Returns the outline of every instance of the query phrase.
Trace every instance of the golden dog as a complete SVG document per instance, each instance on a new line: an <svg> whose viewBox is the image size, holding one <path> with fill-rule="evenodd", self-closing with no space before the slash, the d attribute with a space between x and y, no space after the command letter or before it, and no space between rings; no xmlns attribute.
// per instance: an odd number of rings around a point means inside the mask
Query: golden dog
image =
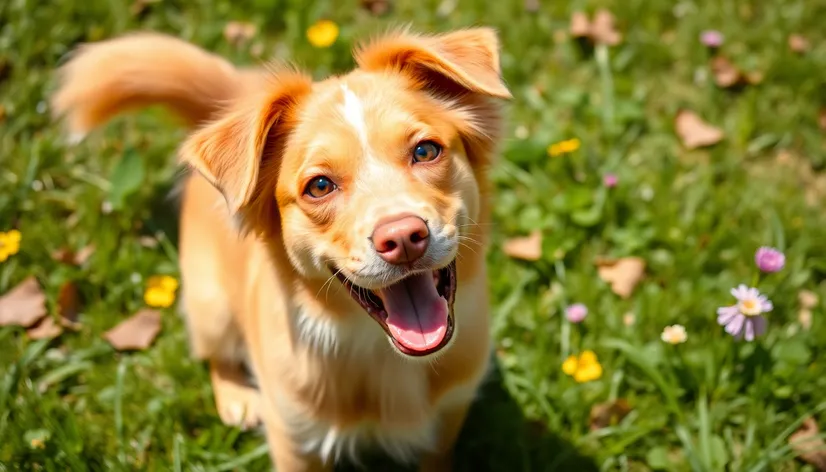
<svg viewBox="0 0 826 472"><path fill-rule="evenodd" d="M484 246L488 213L486 169L496 154L501 125L500 100L511 97L500 76L497 33L487 28L472 28L439 35L417 35L405 30L386 34L356 49L356 69L317 83L300 71L285 67L239 68L191 44L161 34L139 33L80 47L60 71L61 82L52 104L77 139L123 111L161 103L188 120L193 129L178 151L182 161L195 171L183 182L180 253L183 286L182 301L194 355L209 362L217 409L224 422L245 427L264 424L274 463L280 472L330 470L339 458L356 456L363 447L378 447L400 461L418 461L422 471L450 470L453 447L473 397L488 368L490 346ZM257 387L245 382L245 367L256 379Z"/></svg>

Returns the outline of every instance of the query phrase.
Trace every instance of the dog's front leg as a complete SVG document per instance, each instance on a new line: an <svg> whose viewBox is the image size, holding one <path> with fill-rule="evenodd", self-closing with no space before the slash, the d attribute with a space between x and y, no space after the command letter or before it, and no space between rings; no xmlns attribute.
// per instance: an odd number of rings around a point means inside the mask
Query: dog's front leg
<svg viewBox="0 0 826 472"><path fill-rule="evenodd" d="M295 442L284 426L277 412L265 407L263 417L270 454L273 464L278 472L332 472L333 468L332 464L324 464L316 453L306 453L302 451L300 445Z"/></svg>
<svg viewBox="0 0 826 472"><path fill-rule="evenodd" d="M470 402L464 404L455 406L441 414L435 451L424 454L420 462L419 472L448 472L453 470L453 453L455 444L466 418L470 406Z"/></svg>

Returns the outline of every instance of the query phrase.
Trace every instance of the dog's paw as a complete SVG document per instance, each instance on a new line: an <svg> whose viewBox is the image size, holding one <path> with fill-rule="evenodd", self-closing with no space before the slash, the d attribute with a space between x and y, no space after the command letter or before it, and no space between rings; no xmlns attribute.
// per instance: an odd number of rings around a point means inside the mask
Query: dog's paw
<svg viewBox="0 0 826 472"><path fill-rule="evenodd" d="M220 417L225 425L238 427L243 430L248 430L259 426L261 422L260 413L260 395L258 391L249 387L230 384L225 384L215 392L216 402L216 407Z"/></svg>

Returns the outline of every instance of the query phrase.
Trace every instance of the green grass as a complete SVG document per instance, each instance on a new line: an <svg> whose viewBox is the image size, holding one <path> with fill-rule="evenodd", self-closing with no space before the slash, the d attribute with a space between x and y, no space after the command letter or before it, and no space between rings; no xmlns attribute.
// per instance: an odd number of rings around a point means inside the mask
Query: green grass
<svg viewBox="0 0 826 472"><path fill-rule="evenodd" d="M123 117L74 148L64 143L44 101L53 86L53 69L73 46L139 28L171 32L248 65L261 61L249 52L260 42L264 56L295 61L319 77L350 68L352 41L406 21L427 32L478 24L497 26L502 35L504 75L514 94L504 158L493 171L497 194L489 262L498 370L475 407L459 444L459 470L688 470L703 471L814 470L795 460L785 443L801 416L824 409L826 331L820 305L813 310L813 325L808 331L799 324L797 293L806 288L826 298L826 218L823 213L826 150L817 111L826 104L826 41L822 25L826 4L806 0L566 2L544 1L540 13L525 13L522 1L398 1L391 15L373 19L353 1L162 1L134 15L127 0L67 0L43 3L9 0L0 3L0 214L0 231L18 227L24 235L21 252L0 265L0 294L31 274L43 284L53 309L61 283L75 280L82 294L82 329L50 342L30 341L19 328L0 328L0 470L269 470L263 436L222 426L215 412L205 366L189 358L183 323L171 308L164 311L163 331L150 350L128 354L115 353L99 335L142 307L143 280L156 273L177 274L174 208L166 198L178 172L171 157L184 132L160 110ZM716 324L715 307L731 303L730 287L753 280L753 251L764 243L784 249L788 259L784 271L765 277L759 286L775 303L767 335L753 343L736 343ZM619 46L591 51L561 36L574 9L593 11L601 5L614 11L624 38ZM738 90L719 90L709 78L709 52L698 43L698 34L709 27L726 33L724 51L741 68L764 72L764 82ZM599 257L639 256L647 261L646 276L629 299L620 299L599 279L594 262ZM704 150L686 151L674 133L673 118L680 108L692 109L727 133L724 142ZM136 154L145 173L115 212L101 212L120 160ZM567 354L594 349L605 371L600 380L579 385L559 369ZM537 263L513 260L501 252L503 240L542 229L544 255ZM593 404L626 398L634 410L618 424L591 433L587 416ZM321 16L341 24L341 37L331 49L317 51L307 44L303 30ZM222 38L223 26L230 20L253 21L260 31L250 44L233 48ZM49 253L66 245L77 249L91 242L98 250L83 268L53 262ZM583 141L580 151L551 160L544 150L550 143L573 137ZM658 339L663 326L685 324L690 335L684 345L667 346ZM583 325L568 325L561 310L572 301L585 303L591 311ZM805 55L790 53L785 40L790 33L804 34L813 45ZM606 192L600 181L606 171L619 175L619 186ZM154 248L140 243L146 235L161 240ZM790 153L792 165L777 161L780 152ZM627 312L636 318L632 327L622 321ZM32 446L32 438L45 440L43 449Z"/></svg>

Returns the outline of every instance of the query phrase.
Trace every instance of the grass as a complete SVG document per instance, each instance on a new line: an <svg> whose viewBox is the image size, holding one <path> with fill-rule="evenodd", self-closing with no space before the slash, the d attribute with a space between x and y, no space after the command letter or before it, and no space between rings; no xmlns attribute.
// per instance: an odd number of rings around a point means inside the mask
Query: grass
<svg viewBox="0 0 826 472"><path fill-rule="evenodd" d="M820 305L814 309L811 329L798 322L798 292L804 288L826 298L826 219L822 211L826 149L816 118L825 101L826 40L822 27L826 4L801 0L569 2L544 2L539 13L526 12L522 1L399 0L388 17L373 18L353 2L287 0L151 2L139 13L128 0L68 0L36 6L24 0L7 0L0 7L0 230L18 228L24 236L20 253L0 265L0 294L31 274L43 284L53 310L60 284L74 280L82 295L82 329L51 341L30 341L19 328L0 328L0 470L269 470L263 437L222 426L215 412L205 366L188 358L184 326L172 309L164 311L162 334L148 351L116 354L99 335L142 307L143 283L153 273L177 274L174 209L166 197L178 172L171 157L184 132L159 109L122 118L76 147L65 144L45 105L55 67L73 46L138 28L172 32L247 65L262 61L252 53L295 61L319 77L349 68L352 41L404 21L425 32L484 23L498 28L502 34L504 75L513 92L508 139L493 176L497 191L490 274L498 369L474 409L459 445L459 470L812 471L793 457L786 440L806 414L823 419L826 366L821 359L826 338ZM752 343L734 342L716 323L715 308L732 302L728 289L753 280L753 252L761 245L775 245L788 255L785 270L763 278L759 286L774 302L767 335ZM624 42L612 48L585 49L564 35L572 10L593 11L603 5L615 13ZM763 72L762 83L725 91L714 85L708 66L710 52L697 42L700 31L719 28L727 37L723 50L740 68ZM644 257L647 275L629 299L621 299L597 276L597 257ZM709 149L686 150L674 132L673 117L684 107L724 130L725 140ZM594 349L605 371L600 379L579 385L559 369L568 354ZM501 251L505 239L541 229L543 257L534 263L511 259ZM341 37L331 49L314 50L304 37L306 26L322 16L341 24ZM592 432L588 425L592 406L625 398L633 409L622 421ZM253 21L260 29L252 41L236 48L222 38L223 27L230 20ZM88 263L78 268L55 262L49 254L64 246L79 248L92 243L98 248ZM689 341L674 347L659 341L664 325L685 324ZM591 313L582 325L567 324L562 309L573 301L587 304ZM547 145L574 137L582 141L580 150L553 159L546 156ZM806 36L813 46L803 55L789 51L786 37L794 32ZM620 184L609 191L602 186L602 174L616 172ZM130 192L123 193L123 162L130 164ZM113 198L123 202L108 213L100 209Z"/></svg>

